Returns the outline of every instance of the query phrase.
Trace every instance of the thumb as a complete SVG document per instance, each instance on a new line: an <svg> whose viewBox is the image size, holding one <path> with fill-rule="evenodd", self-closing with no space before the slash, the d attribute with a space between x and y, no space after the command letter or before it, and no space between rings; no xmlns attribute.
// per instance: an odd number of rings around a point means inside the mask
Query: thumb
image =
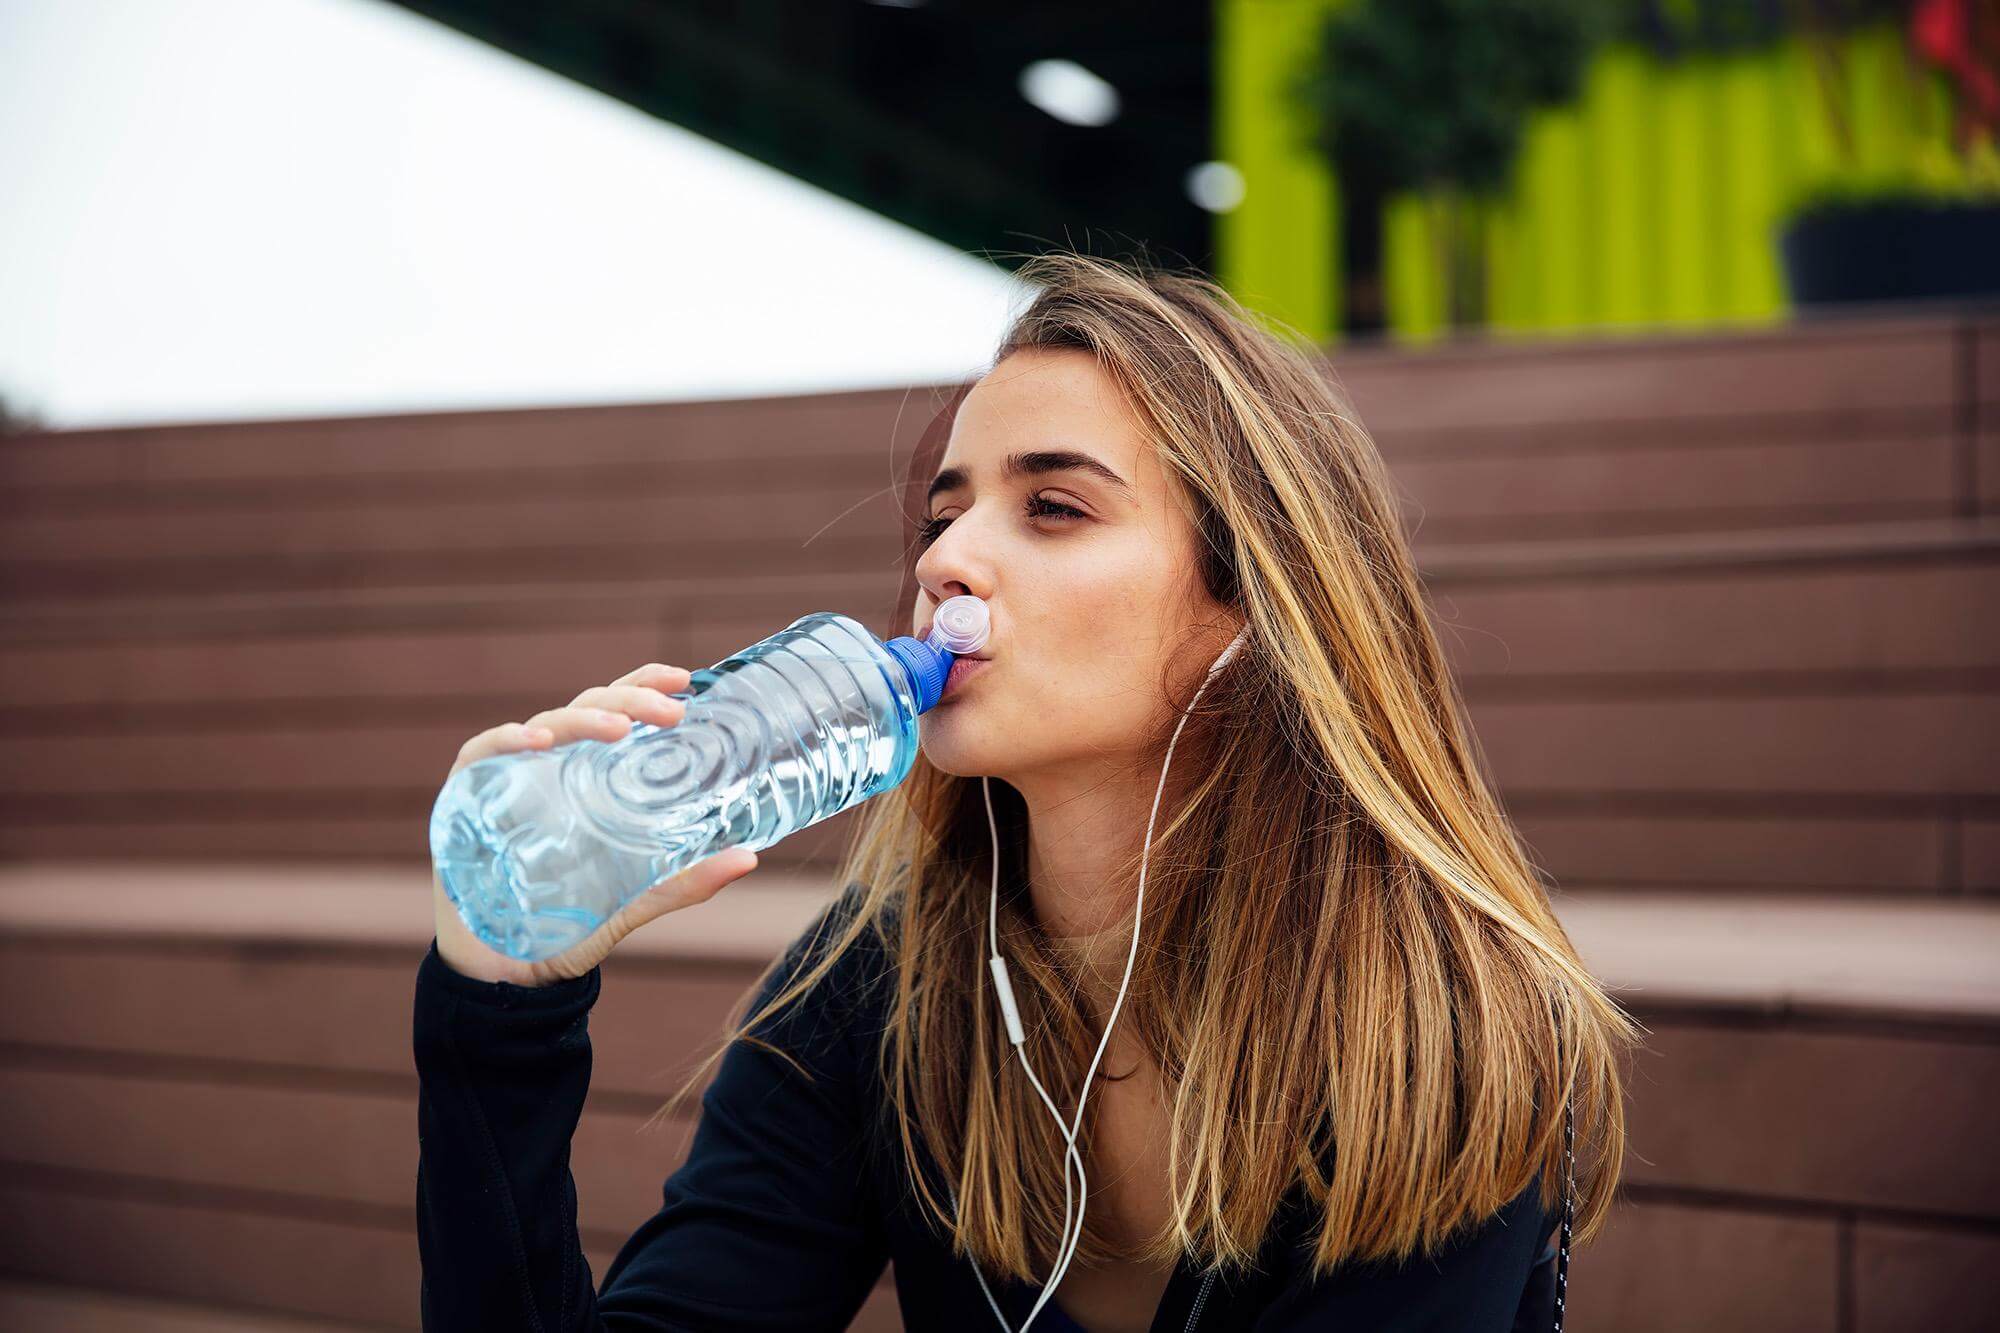
<svg viewBox="0 0 2000 1333"><path fill-rule="evenodd" d="M759 863L755 852L744 848L731 848L695 863L646 890L620 907L598 930L566 952L533 965L539 978L549 981L579 977L600 964L624 938L653 919L688 906L707 901L724 886L750 872Z"/></svg>
<svg viewBox="0 0 2000 1333"><path fill-rule="evenodd" d="M756 852L748 848L734 847L698 861L654 885L629 904L640 916L635 925L672 911L707 901L728 884L754 870L760 862Z"/></svg>

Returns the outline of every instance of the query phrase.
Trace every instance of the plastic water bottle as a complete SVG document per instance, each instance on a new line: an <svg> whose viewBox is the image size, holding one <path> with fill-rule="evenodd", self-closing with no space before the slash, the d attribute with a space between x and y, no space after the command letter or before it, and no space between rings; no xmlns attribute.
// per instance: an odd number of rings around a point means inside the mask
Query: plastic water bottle
<svg viewBox="0 0 2000 1333"><path fill-rule="evenodd" d="M759 850L899 784L911 772L918 748L918 718L939 700L953 658L984 646L989 629L986 605L964 594L939 604L926 641L903 635L883 642L853 618L834 612L815 613L691 676L683 719L668 728L636 721L619 741L583 739L550 749L513 752L480 760L452 775L435 801L428 833L439 881L474 935L501 954L529 962L557 955L591 934L625 903L694 862L736 846Z"/></svg>

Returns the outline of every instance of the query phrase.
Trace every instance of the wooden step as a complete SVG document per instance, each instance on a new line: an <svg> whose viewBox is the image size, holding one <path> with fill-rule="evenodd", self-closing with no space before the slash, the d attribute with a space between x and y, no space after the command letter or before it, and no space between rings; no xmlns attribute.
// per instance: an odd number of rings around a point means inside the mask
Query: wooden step
<svg viewBox="0 0 2000 1333"><path fill-rule="evenodd" d="M36 1282L0 1281L0 1327L23 1330L61 1330L65 1333L372 1333L379 1325L295 1317L291 1315L122 1295L96 1288Z"/></svg>
<svg viewBox="0 0 2000 1333"><path fill-rule="evenodd" d="M408 1214L414 1166L414 1079L408 1064L409 987L430 931L427 877L393 865L368 873L308 864L172 869L63 864L0 868L0 1127L15 1215L39 1218L35 1243L15 1250L14 1276L412 1327L415 1255ZM1662 1274L1661 1254L1704 1263L1730 1301L1792 1300L1805 1310L1834 1299L1837 1271L1870 1303L1893 1300L1950 1277L2000 1229L2000 1170L1978 1153L2000 1072L2000 904L1567 891L1556 907L1586 960L1650 1031L1630 1081L1632 1146L1618 1220L1602 1245L1578 1255L1578 1315L1594 1301L1597 1328L1640 1326L1650 1309L1711 1309ZM658 1182L686 1150L686 1117L644 1129L762 966L821 906L832 886L757 872L716 902L655 922L620 945L593 1018L594 1083L573 1154L582 1221L595 1270L656 1204ZM313 1273L285 1256L316 1255Z"/></svg>
<svg viewBox="0 0 2000 1333"><path fill-rule="evenodd" d="M409 994L430 927L407 910L430 886L397 871L343 877L304 865L152 877L128 867L50 878L16 868L0 892L0 1010L0 1134L17 1134L5 1155L13 1215L40 1218L36 1245L15 1252L11 1272L123 1290L415 1327L416 1263L413 1227L415 1085L409 1062ZM768 941L792 936L826 898L826 887L787 880L733 886L730 912L679 914L675 930L637 932L613 962L620 1000L593 1013L597 1053L592 1093L574 1144L580 1232L600 1276L623 1239L657 1208L659 1182L683 1160L692 1124L687 1113L647 1126L768 958ZM860 1328L894 1328L894 1296L886 1275ZM104 1255L130 1249L145 1262L104 1266ZM271 893L272 875L291 881L283 893Z"/></svg>
<svg viewBox="0 0 2000 1333"><path fill-rule="evenodd" d="M1992 747L1979 743L2000 659L2000 620L1965 613L1990 598L1999 519L1700 536L1523 542L1454 549L1426 572L1443 642L1512 811L1558 880L1949 894L2000 890ZM557 705L648 660L706 666L814 608L849 608L884 637L894 631L895 581L820 575L615 583L518 603L445 588L287 598L190 598L118 605L115 616L70 606L0 613L0 774L14 775L0 813L0 855L421 857L427 809L458 745L477 730ZM807 830L771 852L803 868L824 858L848 835L846 823Z"/></svg>

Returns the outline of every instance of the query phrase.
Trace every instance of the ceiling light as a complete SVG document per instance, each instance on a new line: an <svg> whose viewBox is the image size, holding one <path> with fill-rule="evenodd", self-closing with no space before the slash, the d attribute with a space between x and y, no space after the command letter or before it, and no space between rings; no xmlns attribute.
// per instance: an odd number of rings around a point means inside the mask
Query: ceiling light
<svg viewBox="0 0 2000 1333"><path fill-rule="evenodd" d="M1196 165L1189 170L1183 181L1189 198L1199 206L1211 212L1220 213L1230 212L1240 205L1246 193L1245 180L1240 170L1228 162L1213 160Z"/></svg>
<svg viewBox="0 0 2000 1333"><path fill-rule="evenodd" d="M1119 115L1120 102L1116 89L1097 75L1075 62L1063 59L1045 59L1033 62L1023 68L1019 78L1019 90L1025 99L1051 116L1070 124L1101 127Z"/></svg>

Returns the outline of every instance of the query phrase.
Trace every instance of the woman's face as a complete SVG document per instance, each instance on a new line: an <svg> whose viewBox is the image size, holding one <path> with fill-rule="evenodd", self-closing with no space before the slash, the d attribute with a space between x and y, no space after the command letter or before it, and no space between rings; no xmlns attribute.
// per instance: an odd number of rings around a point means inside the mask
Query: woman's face
<svg viewBox="0 0 2000 1333"><path fill-rule="evenodd" d="M1061 786L1137 760L1160 724L1162 674L1171 650L1181 662L1191 632L1208 648L1175 696L1184 702L1241 621L1209 599L1199 577L1197 532L1171 497L1153 448L1114 384L1086 351L1030 349L1006 357L962 399L917 540L919 586L911 633L924 637L939 603L968 592L987 602L992 629L980 654L991 659L921 717L923 749L933 765L956 776L997 776L1024 788L1038 774L1064 774ZM1189 623L1190 604L1208 610L1201 624Z"/></svg>

